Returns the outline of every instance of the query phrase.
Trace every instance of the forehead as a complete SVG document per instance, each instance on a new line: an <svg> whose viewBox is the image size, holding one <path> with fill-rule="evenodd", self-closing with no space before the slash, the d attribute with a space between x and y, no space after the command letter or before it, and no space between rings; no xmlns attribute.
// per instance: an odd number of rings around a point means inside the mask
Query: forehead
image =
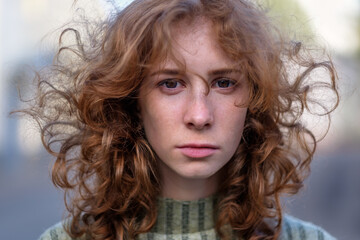
<svg viewBox="0 0 360 240"><path fill-rule="evenodd" d="M175 24L171 30L172 42L172 47L178 50L186 50L191 54L195 54L198 48L204 45L208 48L219 48L219 44L218 44L214 30L214 26L209 20L202 18L197 18L190 22L185 20Z"/></svg>
<svg viewBox="0 0 360 240"><path fill-rule="evenodd" d="M219 68L223 68L235 65L233 60L224 52L220 45L216 34L214 30L214 24L205 18L197 18L193 20L183 20L174 24L171 30L171 36L170 43L165 56L159 58L151 67L152 69L157 68L157 69L165 67L190 68L193 66L199 66L202 62L206 62L209 66L213 66Z"/></svg>

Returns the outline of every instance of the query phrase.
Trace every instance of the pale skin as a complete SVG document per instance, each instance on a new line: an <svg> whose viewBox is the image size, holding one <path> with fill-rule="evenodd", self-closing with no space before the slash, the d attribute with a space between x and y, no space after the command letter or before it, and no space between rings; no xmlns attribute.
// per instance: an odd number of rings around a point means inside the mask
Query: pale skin
<svg viewBox="0 0 360 240"><path fill-rule="evenodd" d="M236 66L235 62L229 58L219 46L215 39L211 23L205 19L197 19L190 25L181 23L174 27L173 33L176 40L173 50L185 65L186 69L176 65L174 61L170 59L153 67L140 89L139 101L140 113L144 126L146 137L159 158L159 169L161 177L161 195L165 197L181 200L195 200L215 194L222 178L222 169L234 154L240 142L246 116L247 108L238 104L247 102L248 96L248 85L241 72Z"/></svg>

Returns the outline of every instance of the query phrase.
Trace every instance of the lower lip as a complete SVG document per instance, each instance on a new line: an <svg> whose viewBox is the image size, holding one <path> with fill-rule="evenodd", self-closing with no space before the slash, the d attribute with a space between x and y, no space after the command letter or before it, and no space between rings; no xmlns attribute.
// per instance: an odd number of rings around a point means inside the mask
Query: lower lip
<svg viewBox="0 0 360 240"><path fill-rule="evenodd" d="M179 148L182 154L183 154L188 157L193 158L202 158L210 156L214 154L218 149L214 148L201 148L189 147L185 147L183 148Z"/></svg>

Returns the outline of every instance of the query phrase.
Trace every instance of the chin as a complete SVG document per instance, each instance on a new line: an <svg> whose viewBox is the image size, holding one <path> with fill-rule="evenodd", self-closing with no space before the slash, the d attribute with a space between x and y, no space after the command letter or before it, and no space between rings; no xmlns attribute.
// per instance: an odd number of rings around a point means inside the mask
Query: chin
<svg viewBox="0 0 360 240"><path fill-rule="evenodd" d="M219 171L213 171L209 170L207 171L203 169L200 171L194 171L194 169L189 170L191 171L183 172L179 172L179 176L180 175L185 178L192 179L196 179L198 180L203 179L207 179L213 177Z"/></svg>

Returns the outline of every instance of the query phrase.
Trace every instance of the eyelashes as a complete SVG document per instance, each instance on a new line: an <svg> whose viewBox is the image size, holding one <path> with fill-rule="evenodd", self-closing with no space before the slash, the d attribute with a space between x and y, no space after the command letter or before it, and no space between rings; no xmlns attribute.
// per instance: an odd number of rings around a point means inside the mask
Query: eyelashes
<svg viewBox="0 0 360 240"><path fill-rule="evenodd" d="M218 88L228 88L232 87L236 85L237 81L227 78L218 78L213 81L212 86L214 86Z"/></svg>
<svg viewBox="0 0 360 240"><path fill-rule="evenodd" d="M162 88L174 90L175 89L182 88L186 87L186 86L183 80L174 78L170 78L172 79L167 79L163 80L158 83L158 86ZM220 77L222 78L217 78L213 80L211 84L211 88L217 88L224 89L231 88L237 85L238 82L234 80L228 78Z"/></svg>
<svg viewBox="0 0 360 240"><path fill-rule="evenodd" d="M167 79L160 81L157 85L161 92L162 92L169 95L173 95L178 93L182 91L185 87L185 83L179 79L171 78L173 79Z"/></svg>
<svg viewBox="0 0 360 240"><path fill-rule="evenodd" d="M175 79L164 79L166 80L162 80L158 85L158 86L170 89L174 89L180 87L180 85L183 86L183 83L182 85L181 80Z"/></svg>

